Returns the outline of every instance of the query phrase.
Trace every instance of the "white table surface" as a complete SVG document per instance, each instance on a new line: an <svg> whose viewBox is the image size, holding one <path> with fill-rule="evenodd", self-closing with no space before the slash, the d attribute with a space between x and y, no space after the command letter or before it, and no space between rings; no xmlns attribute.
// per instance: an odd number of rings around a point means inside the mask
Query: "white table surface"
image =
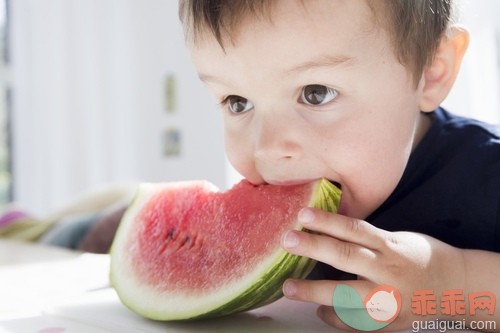
<svg viewBox="0 0 500 333"><path fill-rule="evenodd" d="M338 332L335 329L321 322L315 314L317 305L282 299L272 304L252 311L223 318L180 323L156 322L140 317L123 306L108 282L109 264L109 256L80 253L56 248L25 243L18 243L0 239L0 333L53 333L150 332L189 333L193 332L216 333L251 333L255 332L292 333Z"/></svg>

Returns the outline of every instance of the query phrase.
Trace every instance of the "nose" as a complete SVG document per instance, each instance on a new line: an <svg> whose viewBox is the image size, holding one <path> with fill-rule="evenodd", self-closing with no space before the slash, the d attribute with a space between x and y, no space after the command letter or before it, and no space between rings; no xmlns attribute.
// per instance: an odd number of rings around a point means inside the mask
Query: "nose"
<svg viewBox="0 0 500 333"><path fill-rule="evenodd" d="M259 162L272 163L299 160L303 152L300 137L300 133L296 120L291 117L281 117L270 113L268 114L262 114L254 118L255 147L254 154L255 159Z"/></svg>

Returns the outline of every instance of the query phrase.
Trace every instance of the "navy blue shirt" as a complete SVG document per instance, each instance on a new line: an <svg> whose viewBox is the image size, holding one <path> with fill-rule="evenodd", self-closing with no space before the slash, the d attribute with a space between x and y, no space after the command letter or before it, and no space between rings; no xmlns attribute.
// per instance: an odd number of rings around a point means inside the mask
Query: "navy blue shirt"
<svg viewBox="0 0 500 333"><path fill-rule="evenodd" d="M402 178L394 191L386 201L365 220L376 226L389 231L412 231L427 234L457 247L480 249L500 252L500 128L474 120L456 116L440 108L427 116L433 117L433 123L423 139L412 153Z"/></svg>

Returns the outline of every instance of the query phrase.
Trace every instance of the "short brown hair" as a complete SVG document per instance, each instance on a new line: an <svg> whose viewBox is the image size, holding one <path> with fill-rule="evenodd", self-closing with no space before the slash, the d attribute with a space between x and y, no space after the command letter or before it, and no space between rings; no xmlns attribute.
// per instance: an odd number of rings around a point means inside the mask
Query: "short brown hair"
<svg viewBox="0 0 500 333"><path fill-rule="evenodd" d="M431 62L439 44L452 20L453 8L452 0L366 0L375 15L376 19L387 29L392 40L396 56L402 64L408 67L417 83L426 65ZM255 16L268 14L273 2L282 0L179 0L179 15L187 35L191 33L194 38L207 29L212 33L223 48L223 36L232 37L242 17L250 14Z"/></svg>

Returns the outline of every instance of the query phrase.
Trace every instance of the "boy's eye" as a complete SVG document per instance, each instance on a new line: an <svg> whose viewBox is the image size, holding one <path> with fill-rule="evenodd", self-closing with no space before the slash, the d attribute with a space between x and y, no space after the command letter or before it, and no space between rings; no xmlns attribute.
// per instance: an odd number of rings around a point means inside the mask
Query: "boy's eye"
<svg viewBox="0 0 500 333"><path fill-rule="evenodd" d="M252 103L245 98L241 97L242 96L231 95L231 96L226 97L225 102L228 106L230 111L234 113L242 113L250 110L254 107Z"/></svg>
<svg viewBox="0 0 500 333"><path fill-rule="evenodd" d="M338 95L337 91L331 88L327 87L323 85L306 85L302 90L301 97L301 101L309 105L320 105L328 103L332 100Z"/></svg>

